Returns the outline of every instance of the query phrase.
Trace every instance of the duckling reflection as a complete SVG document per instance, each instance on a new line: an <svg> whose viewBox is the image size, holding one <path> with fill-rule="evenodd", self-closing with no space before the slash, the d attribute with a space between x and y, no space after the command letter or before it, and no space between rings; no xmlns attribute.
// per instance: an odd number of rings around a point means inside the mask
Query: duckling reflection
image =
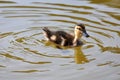
<svg viewBox="0 0 120 80"><path fill-rule="evenodd" d="M61 49L63 50L64 48L64 50L72 48L71 49L73 48L70 46L62 46L53 42L46 40L41 40L41 44L42 42L45 46L49 46L54 48Z"/></svg>
<svg viewBox="0 0 120 80"><path fill-rule="evenodd" d="M46 45L44 46L50 46L54 48L63 49L65 49L65 47L63 47L50 41L44 40L40 41Z"/></svg>
<svg viewBox="0 0 120 80"><path fill-rule="evenodd" d="M89 61L86 57L82 51L81 46L77 47L75 47L74 50L74 57L76 64L82 64L90 62Z"/></svg>
<svg viewBox="0 0 120 80"><path fill-rule="evenodd" d="M85 56L83 52L82 51L81 46L76 47L72 48L74 51L74 60L76 64L82 64L90 62L89 61L86 56L86 54ZM72 47L66 47L58 45L50 41L47 41L43 40L43 43L45 43L45 46L50 46L54 48L62 49L66 50L64 49L70 49Z"/></svg>

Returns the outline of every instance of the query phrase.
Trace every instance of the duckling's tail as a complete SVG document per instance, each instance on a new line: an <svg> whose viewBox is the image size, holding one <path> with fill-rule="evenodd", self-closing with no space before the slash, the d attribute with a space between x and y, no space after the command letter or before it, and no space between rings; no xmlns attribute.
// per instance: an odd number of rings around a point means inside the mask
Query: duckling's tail
<svg viewBox="0 0 120 80"><path fill-rule="evenodd" d="M45 32L49 32L50 30L46 27L43 28L43 29Z"/></svg>
<svg viewBox="0 0 120 80"><path fill-rule="evenodd" d="M50 38L51 34L51 31L46 27L43 28L44 33L45 31L46 37Z"/></svg>

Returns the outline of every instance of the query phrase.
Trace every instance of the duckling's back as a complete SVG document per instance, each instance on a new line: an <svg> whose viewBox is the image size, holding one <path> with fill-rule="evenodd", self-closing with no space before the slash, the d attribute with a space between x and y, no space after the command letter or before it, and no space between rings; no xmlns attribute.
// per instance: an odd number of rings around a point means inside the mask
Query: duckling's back
<svg viewBox="0 0 120 80"><path fill-rule="evenodd" d="M45 31L45 36L47 39L48 40L53 42L57 44L59 44L63 46L73 46L74 44L73 45L74 36L66 32L62 31L52 31L45 27L43 29L44 33ZM76 46L81 44L82 43L78 41L80 40L78 40L75 45Z"/></svg>
<svg viewBox="0 0 120 80"><path fill-rule="evenodd" d="M48 40L58 44L60 44L62 40L59 34L54 31L49 30L47 27L44 27L43 29L45 36L47 39Z"/></svg>

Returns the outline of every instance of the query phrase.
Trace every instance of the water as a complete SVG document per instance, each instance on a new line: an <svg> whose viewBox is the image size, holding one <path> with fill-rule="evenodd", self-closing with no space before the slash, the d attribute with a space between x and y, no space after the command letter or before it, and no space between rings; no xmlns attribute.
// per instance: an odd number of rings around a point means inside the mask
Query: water
<svg viewBox="0 0 120 80"><path fill-rule="evenodd" d="M120 24L120 1L118 0L58 0L4 0L0 0L0 80L57 80L95 80L120 80ZM48 27L53 30L63 30L68 32L73 33L73 29L75 25L80 22L84 23L88 32L91 37L89 38L81 37L85 44L83 46L74 48L67 48L61 49L57 48L54 43L44 41L44 37L42 31L42 27Z"/></svg>

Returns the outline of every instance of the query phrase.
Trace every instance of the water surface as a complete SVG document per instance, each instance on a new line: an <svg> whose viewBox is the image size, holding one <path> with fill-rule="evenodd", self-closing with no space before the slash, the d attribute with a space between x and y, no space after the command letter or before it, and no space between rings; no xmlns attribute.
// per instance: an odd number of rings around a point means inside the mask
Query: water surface
<svg viewBox="0 0 120 80"><path fill-rule="evenodd" d="M81 80L120 80L120 24L120 1L118 0L59 0L61 1L55 0L0 0L0 79L3 80L57 80ZM63 49L58 48L56 44L50 42L46 42L42 32L42 27L47 27L52 30L63 30L73 34L74 25L78 23L84 23L89 34L90 38L81 37L84 45L79 47L71 48L62 47Z"/></svg>

